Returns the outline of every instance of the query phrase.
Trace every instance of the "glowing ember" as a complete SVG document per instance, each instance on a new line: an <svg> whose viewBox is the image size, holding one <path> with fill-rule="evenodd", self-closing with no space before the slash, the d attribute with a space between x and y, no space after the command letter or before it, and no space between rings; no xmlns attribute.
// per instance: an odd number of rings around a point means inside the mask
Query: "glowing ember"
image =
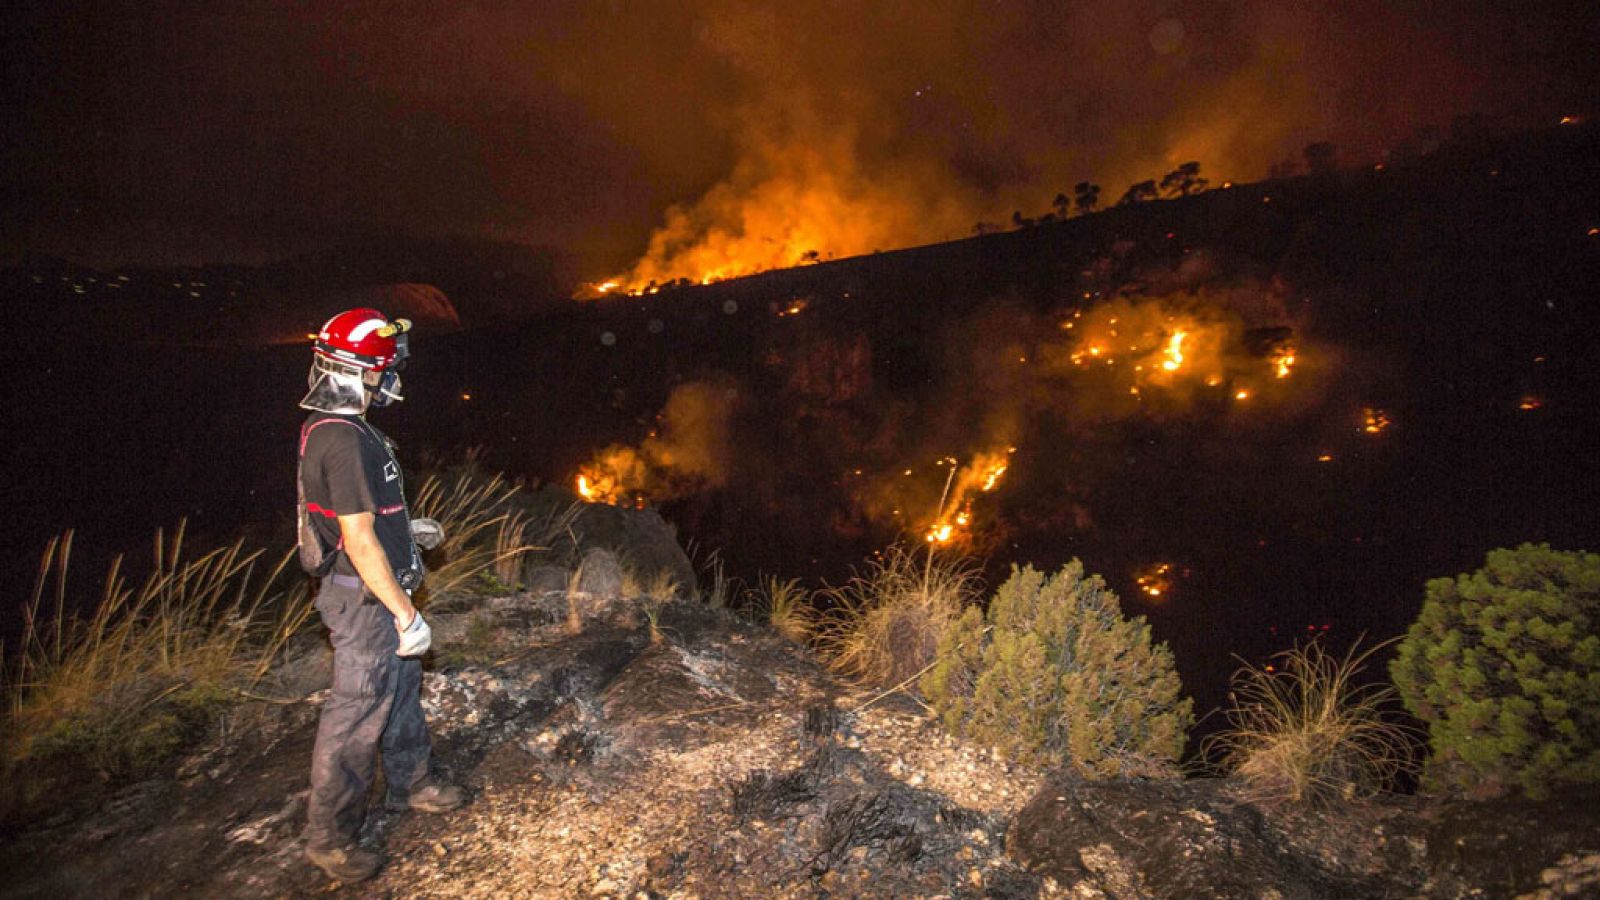
<svg viewBox="0 0 1600 900"><path fill-rule="evenodd" d="M1519 404L1519 409L1525 411L1531 411L1540 409L1543 405L1543 401L1535 396L1529 395L1523 397Z"/></svg>
<svg viewBox="0 0 1600 900"><path fill-rule="evenodd" d="M1362 410L1362 431L1368 434L1379 434L1386 430L1391 424L1391 420L1386 411L1377 408L1367 407Z"/></svg>
<svg viewBox="0 0 1600 900"><path fill-rule="evenodd" d="M1318 456L1317 461L1323 463L1331 462L1334 458L1332 454L1325 453Z"/></svg>
<svg viewBox="0 0 1600 900"><path fill-rule="evenodd" d="M1297 360L1294 349L1290 347L1284 347L1273 354L1270 361L1274 368L1275 377L1282 379L1288 377Z"/></svg>
<svg viewBox="0 0 1600 900"><path fill-rule="evenodd" d="M808 301L803 298L796 298L776 314L780 317L787 317L797 315L806 309L808 305Z"/></svg>
<svg viewBox="0 0 1600 900"><path fill-rule="evenodd" d="M1136 583L1141 592L1153 599L1165 597L1170 593L1172 585L1172 563L1160 562L1147 567L1136 575Z"/></svg>
<svg viewBox="0 0 1600 900"><path fill-rule="evenodd" d="M1200 386L1223 389L1237 400L1248 400L1261 390L1263 358L1277 380L1289 379L1303 358L1292 340L1292 328L1282 326L1251 329L1228 312L1193 298L1121 298L1072 314L1076 322L1064 322L1066 346L1046 347L1028 361L1048 365L1056 361L1076 367L1106 392L1099 396L1120 395L1160 416L1186 403Z"/></svg>

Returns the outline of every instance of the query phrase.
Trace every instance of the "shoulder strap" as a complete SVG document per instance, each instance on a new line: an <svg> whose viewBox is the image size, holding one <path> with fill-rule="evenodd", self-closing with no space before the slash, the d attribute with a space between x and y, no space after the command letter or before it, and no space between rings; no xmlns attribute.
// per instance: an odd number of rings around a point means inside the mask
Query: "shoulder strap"
<svg viewBox="0 0 1600 900"><path fill-rule="evenodd" d="M361 430L352 420L336 417L327 417L303 424L299 446L299 456L303 458L304 451L312 431L319 426L332 422L342 423Z"/></svg>

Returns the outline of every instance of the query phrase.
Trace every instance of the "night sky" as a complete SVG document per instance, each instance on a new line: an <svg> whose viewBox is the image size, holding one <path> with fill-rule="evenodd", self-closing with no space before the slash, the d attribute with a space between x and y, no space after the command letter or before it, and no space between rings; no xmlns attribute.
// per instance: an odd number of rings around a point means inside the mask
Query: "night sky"
<svg viewBox="0 0 1600 900"><path fill-rule="evenodd" d="M1052 197L1084 178L1100 182L1108 195L1194 158L1213 179L1256 180L1313 141L1335 141L1343 161L1369 160L1447 132L1459 116L1523 125L1594 112L1600 76L1600 5L1588 0L1539 4L1356 1L1331 4L1156 2L786 2L757 8L743 2L301 3L50 2L8 8L0 57L4 80L0 165L0 261L42 251L90 262L258 262L346 238L377 233L463 234L560 247L577 271L598 276L633 265L676 203L689 229L760 228L761 218L804 207L816 221L841 223L839 233L798 236L829 256L965 236L976 221L1047 209Z"/></svg>

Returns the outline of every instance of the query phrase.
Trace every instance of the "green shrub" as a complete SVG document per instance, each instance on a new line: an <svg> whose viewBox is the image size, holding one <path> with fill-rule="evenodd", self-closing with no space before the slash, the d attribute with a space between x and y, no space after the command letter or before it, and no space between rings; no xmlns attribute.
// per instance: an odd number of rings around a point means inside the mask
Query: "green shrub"
<svg viewBox="0 0 1600 900"><path fill-rule="evenodd" d="M1472 788L1479 792L1518 787L1531 797L1543 797L1556 782L1600 782L1600 554L1554 551L1547 545L1526 544L1514 550L1499 549L1489 553L1484 567L1473 573L1428 582L1422 612L1399 647L1390 672L1406 707L1428 726L1431 754L1424 773L1424 786L1435 789Z"/></svg>
<svg viewBox="0 0 1600 900"><path fill-rule="evenodd" d="M1019 761L1040 765L1065 761L1086 777L1173 773L1193 720L1191 700L1179 696L1181 686L1169 649L1153 644L1144 618L1124 619L1117 599L1098 575L1085 577L1081 562L1075 560L1049 578L1031 567L1017 568L996 593L986 612L970 607L939 642L936 666L922 679L922 689L948 730L990 745Z"/></svg>

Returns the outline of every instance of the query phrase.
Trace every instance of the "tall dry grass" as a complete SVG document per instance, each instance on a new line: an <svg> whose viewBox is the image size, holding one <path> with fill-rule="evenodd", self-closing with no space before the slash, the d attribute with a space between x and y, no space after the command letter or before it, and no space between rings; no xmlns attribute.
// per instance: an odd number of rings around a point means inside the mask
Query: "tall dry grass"
<svg viewBox="0 0 1600 900"><path fill-rule="evenodd" d="M0 654L4 702L5 761L9 767L36 756L64 753L84 758L108 773L121 774L160 759L206 719L209 709L255 687L268 674L287 643L308 621L313 611L303 578L285 577L293 551L268 568L260 551L246 552L241 541L186 559L183 522L170 535L157 531L151 572L136 587L125 578L121 556L113 562L87 617L76 616L68 590L73 533L69 531L47 544L33 592L23 611L23 630L17 645Z"/></svg>
<svg viewBox="0 0 1600 900"><path fill-rule="evenodd" d="M812 601L811 592L803 588L797 578L781 579L775 576L769 576L761 582L760 599L770 625L778 634L795 643L805 644L811 639L818 626L818 612Z"/></svg>
<svg viewBox="0 0 1600 900"><path fill-rule="evenodd" d="M470 463L449 473L430 473L422 482L411 505L413 516L437 519L444 532L444 542L429 555L444 560L429 570L423 601L460 591L484 573L493 573L505 587L514 589L519 579L521 556L541 548L528 540L528 516L511 507L511 499L520 489L499 474L487 475Z"/></svg>
<svg viewBox="0 0 1600 900"><path fill-rule="evenodd" d="M1415 771L1418 740L1412 730L1390 717L1396 694L1391 686L1361 681L1358 677L1373 655L1393 640L1359 651L1359 640L1342 656L1332 656L1315 641L1278 654L1269 670L1246 665L1234 673L1227 729L1206 739L1206 755L1220 754L1224 768L1240 779L1251 798L1264 802L1324 805L1392 790L1402 776Z"/></svg>
<svg viewBox="0 0 1600 900"><path fill-rule="evenodd" d="M881 685L897 685L915 680L935 659L939 640L968 604L978 601L980 582L972 566L959 558L939 558L930 551L921 561L909 550L896 545L841 587L826 588L818 593L824 607L815 631L816 644L835 672L863 682Z"/></svg>

